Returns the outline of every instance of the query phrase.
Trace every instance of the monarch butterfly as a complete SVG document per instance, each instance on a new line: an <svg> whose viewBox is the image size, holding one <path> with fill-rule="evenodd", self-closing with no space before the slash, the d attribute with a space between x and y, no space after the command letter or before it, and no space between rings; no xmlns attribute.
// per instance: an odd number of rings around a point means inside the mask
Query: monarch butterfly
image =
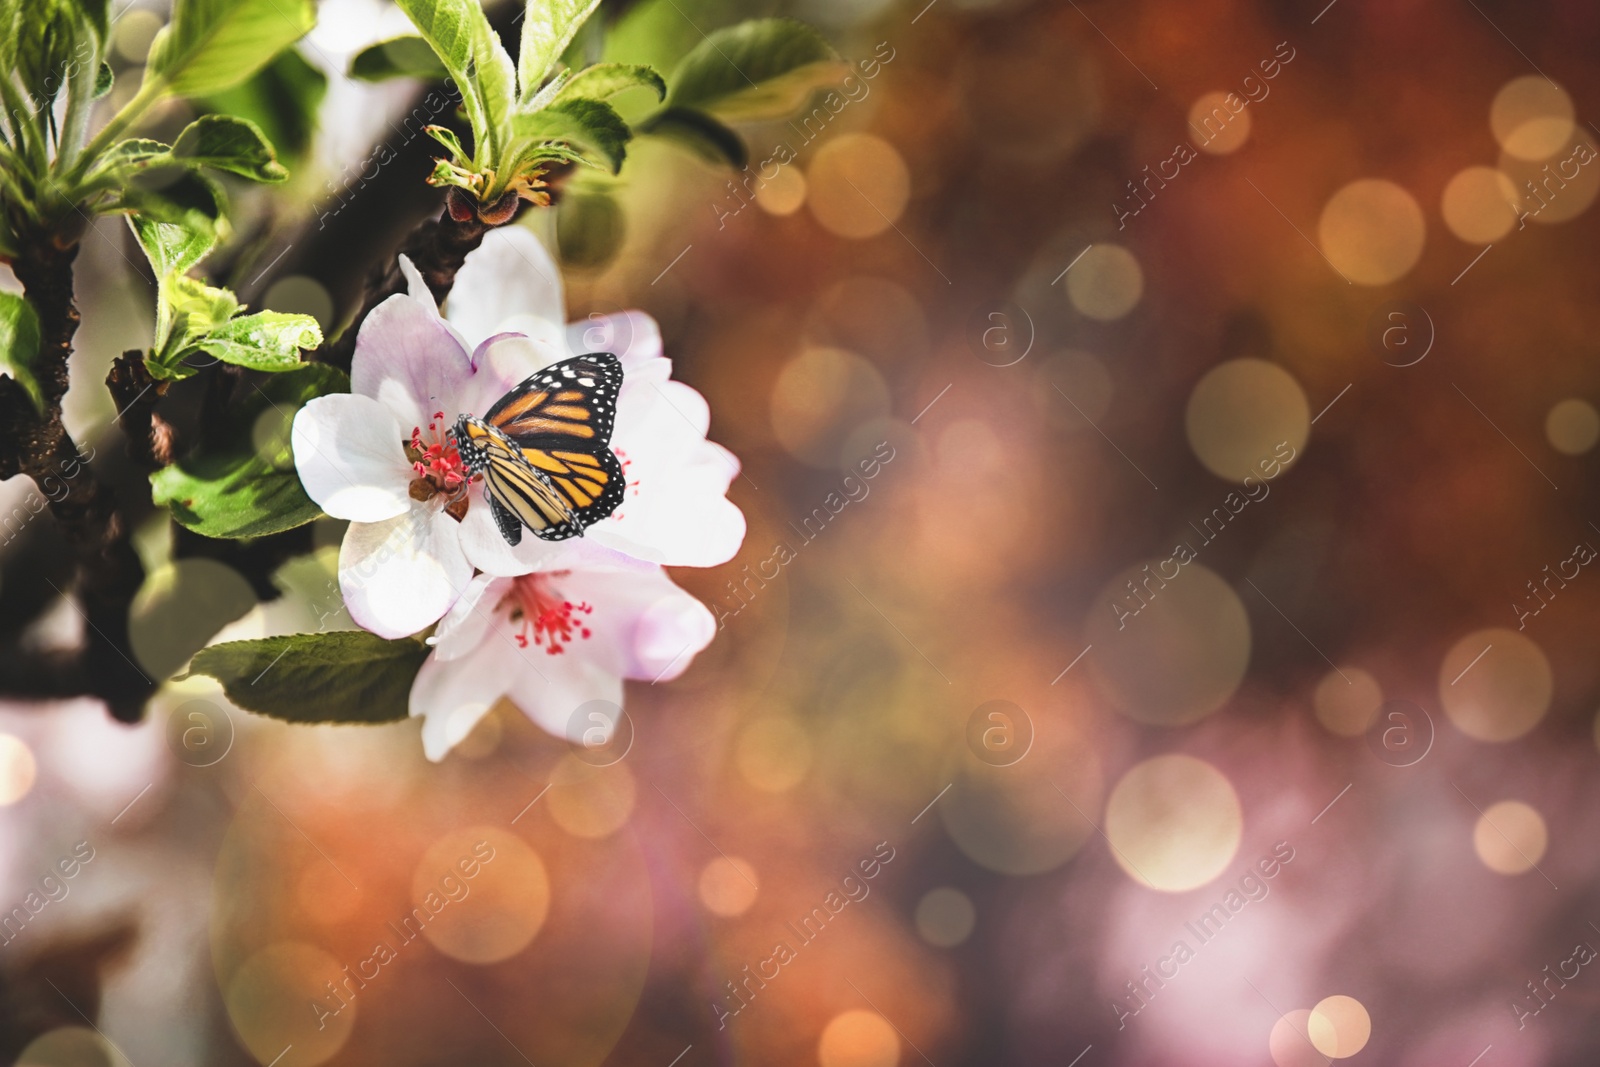
<svg viewBox="0 0 1600 1067"><path fill-rule="evenodd" d="M534 373L503 396L481 417L460 413L452 433L466 469L483 478L489 507L505 540L514 547L520 543L523 525L543 540L561 540L581 535L586 527L610 515L622 501L626 485L621 465L609 446L623 373L620 361L613 354L597 353L572 357Z"/></svg>

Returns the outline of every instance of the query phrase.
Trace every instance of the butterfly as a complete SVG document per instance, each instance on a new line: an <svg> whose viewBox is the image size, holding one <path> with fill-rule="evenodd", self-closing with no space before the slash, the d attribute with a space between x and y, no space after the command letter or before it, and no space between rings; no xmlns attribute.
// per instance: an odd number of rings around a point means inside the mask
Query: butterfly
<svg viewBox="0 0 1600 1067"><path fill-rule="evenodd" d="M518 546L524 525L542 540L561 540L581 535L586 527L610 515L623 500L626 484L620 462L609 446L623 373L620 361L610 353L593 353L566 359L529 376L502 397L481 417L460 413L452 433L466 469L483 479L487 503L506 542Z"/></svg>

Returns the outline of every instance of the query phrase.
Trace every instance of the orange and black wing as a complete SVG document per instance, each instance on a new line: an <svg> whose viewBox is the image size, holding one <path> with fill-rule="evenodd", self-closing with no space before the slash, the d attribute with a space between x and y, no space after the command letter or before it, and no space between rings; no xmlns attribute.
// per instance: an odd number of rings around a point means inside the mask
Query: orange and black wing
<svg viewBox="0 0 1600 1067"><path fill-rule="evenodd" d="M623 377L621 363L613 354L597 353L569 358L531 375L505 395L484 416L484 420L514 440L519 446L552 452L558 449L594 454L607 450L615 420L617 401Z"/></svg>
<svg viewBox="0 0 1600 1067"><path fill-rule="evenodd" d="M500 531L507 542L515 547L520 541L522 527L526 527L543 540L560 540L580 535L587 522L580 517L569 499L549 476L537 468L507 439L493 435L485 435L484 461L482 469L486 495Z"/></svg>

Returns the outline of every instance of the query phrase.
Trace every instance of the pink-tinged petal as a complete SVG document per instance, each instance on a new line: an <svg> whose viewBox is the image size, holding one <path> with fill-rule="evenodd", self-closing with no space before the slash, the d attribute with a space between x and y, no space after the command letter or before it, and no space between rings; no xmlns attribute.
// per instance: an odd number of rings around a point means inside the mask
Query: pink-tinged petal
<svg viewBox="0 0 1600 1067"><path fill-rule="evenodd" d="M556 590L569 601L588 604L595 609L584 617L592 636L567 644L566 651L551 660L574 654L627 678L652 682L678 677L717 632L714 617L706 607L672 582L660 567L652 567L642 571L576 571L550 578Z"/></svg>
<svg viewBox="0 0 1600 1067"><path fill-rule="evenodd" d="M628 493L612 517L592 526L586 534L603 545L659 564L673 566L715 566L736 555L747 529L742 512L726 498L727 488L740 469L737 459L722 447L703 438L710 412L703 398L691 388L675 381L624 394L620 400L613 446L627 462Z"/></svg>
<svg viewBox="0 0 1600 1067"><path fill-rule="evenodd" d="M297 412L293 422L291 440L297 473L308 495L330 516L361 522L377 522L406 513L412 504L407 491L414 474L403 453L401 428L390 410L377 400L357 394L335 394L312 399Z"/></svg>
<svg viewBox="0 0 1600 1067"><path fill-rule="evenodd" d="M513 576L523 574L536 569L536 561L527 558L527 554L511 547L505 540L491 512L481 484L474 484L470 491L468 509L460 525L461 548L474 567L493 576ZM524 531L523 543L527 544L532 535Z"/></svg>
<svg viewBox="0 0 1600 1067"><path fill-rule="evenodd" d="M408 438L413 427L425 427L440 410L449 424L462 410L458 398L470 394L474 375L467 349L428 303L410 296L396 295L387 299L370 313L360 328L351 368L352 392L379 400L394 413Z"/></svg>
<svg viewBox="0 0 1600 1067"><path fill-rule="evenodd" d="M434 657L446 661L461 658L482 645L489 637L489 629L495 622L499 604L511 587L510 580L486 574L475 576L440 622L430 642L434 645Z"/></svg>
<svg viewBox="0 0 1600 1067"><path fill-rule="evenodd" d="M472 357L475 370L474 382L462 399L462 409L481 416L514 387L531 374L565 355L564 351L555 351L546 342L517 333L502 333L490 338L478 346Z"/></svg>
<svg viewBox="0 0 1600 1067"><path fill-rule="evenodd" d="M437 303L426 283L410 258L403 254L398 257L399 268L407 284L407 294L423 303L437 315L438 309Z"/></svg>
<svg viewBox="0 0 1600 1067"><path fill-rule="evenodd" d="M357 624L381 636L392 639L416 633L440 619L469 584L473 569L460 548L458 523L437 506L437 501L412 507L406 514L377 523L353 523L346 532L340 555L340 587L351 616Z"/></svg>
<svg viewBox="0 0 1600 1067"><path fill-rule="evenodd" d="M424 716L422 735L425 754L429 760L437 762L466 737L509 687L516 673L498 644L484 643L462 658L443 661L436 652L424 662L413 683L409 699L410 716Z"/></svg>
<svg viewBox="0 0 1600 1067"><path fill-rule="evenodd" d="M487 232L480 247L468 255L454 282L445 310L446 317L462 334L476 343L501 331L514 331L562 342L560 326L566 320L559 272L546 249L530 231L518 226L508 226Z"/></svg>
<svg viewBox="0 0 1600 1067"><path fill-rule="evenodd" d="M569 655L547 656L540 652L537 666L525 662L517 673L515 683L506 695L536 724L554 736L574 740L570 735L575 732L580 741L584 730L592 725L586 717L573 718L583 705L598 700L620 707L623 700L623 684L618 675L602 665L580 656Z"/></svg>
<svg viewBox="0 0 1600 1067"><path fill-rule="evenodd" d="M587 319L575 321L567 326L567 345L573 353L609 352L617 356L627 374L632 375L647 362L663 359L663 346L658 325L652 317L641 311L626 311L612 314L591 314ZM670 375L670 361L667 361L666 373Z"/></svg>

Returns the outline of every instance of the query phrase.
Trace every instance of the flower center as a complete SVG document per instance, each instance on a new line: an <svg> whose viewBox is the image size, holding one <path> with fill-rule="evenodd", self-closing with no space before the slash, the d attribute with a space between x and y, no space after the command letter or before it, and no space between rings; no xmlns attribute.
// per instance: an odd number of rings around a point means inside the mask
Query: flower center
<svg viewBox="0 0 1600 1067"><path fill-rule="evenodd" d="M588 639L593 635L585 617L593 614L594 607L586 603L576 603L564 598L554 586L552 579L570 573L563 571L523 575L512 579L512 587L499 606L509 607L512 622L520 625L516 638L519 647L528 648L531 633L532 643L544 648L549 655L563 654L566 645L575 639Z"/></svg>
<svg viewBox="0 0 1600 1067"><path fill-rule="evenodd" d="M410 485L411 498L424 501L442 493L457 495L471 477L452 438L447 434L444 412L435 412L425 431L420 427L414 427L409 441L402 441L406 456L417 476ZM466 498L463 494L446 507L459 520L465 512ZM455 513L458 506L461 514Z"/></svg>

